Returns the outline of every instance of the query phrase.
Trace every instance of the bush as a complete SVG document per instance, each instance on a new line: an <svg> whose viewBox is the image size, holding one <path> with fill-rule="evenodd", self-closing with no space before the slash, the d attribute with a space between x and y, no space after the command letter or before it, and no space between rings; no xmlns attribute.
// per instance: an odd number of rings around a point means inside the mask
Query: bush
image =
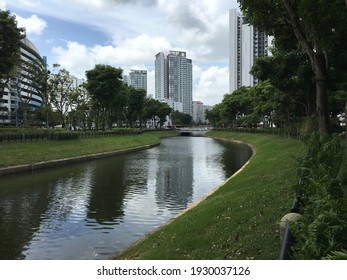
<svg viewBox="0 0 347 280"><path fill-rule="evenodd" d="M337 135L321 138L319 135L315 134L306 139L307 153L300 161L299 174L299 182L294 188L299 200L302 219L292 226L296 242L292 252L295 259L320 259L326 257L336 251L342 251L347 249L347 229L346 214L343 205L344 190L346 187L345 171L342 171L346 163L346 149Z"/></svg>

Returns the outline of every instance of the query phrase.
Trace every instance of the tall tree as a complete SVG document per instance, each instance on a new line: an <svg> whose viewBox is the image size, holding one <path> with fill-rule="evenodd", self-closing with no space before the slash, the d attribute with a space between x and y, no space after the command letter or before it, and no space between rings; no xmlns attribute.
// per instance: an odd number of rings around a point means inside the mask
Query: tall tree
<svg viewBox="0 0 347 280"><path fill-rule="evenodd" d="M34 94L43 98L46 87L47 79L47 74L45 69L41 65L40 61L36 60L30 61L21 60L17 68L16 75L10 78L10 83L11 85L10 90L13 95L18 103L15 113L16 117L16 125L18 126L19 122L18 117L20 113L21 117L21 122L23 126L29 126L29 118L33 116L34 112L32 104Z"/></svg>
<svg viewBox="0 0 347 280"><path fill-rule="evenodd" d="M20 58L20 52L21 40L25 37L23 28L18 28L16 19L14 15L10 15L10 11L4 11L0 10L0 98L2 98L4 87L6 86L9 79L16 67L19 62Z"/></svg>
<svg viewBox="0 0 347 280"><path fill-rule="evenodd" d="M273 91L273 95L277 95L277 102L281 103L282 111L284 113L290 113L296 119L299 121L304 117L310 117L314 112L314 92L313 73L309 64L307 55L297 48L282 50L277 47L272 49L272 56L268 57L257 58L254 63L251 73L262 82L268 80L273 87L277 90Z"/></svg>
<svg viewBox="0 0 347 280"><path fill-rule="evenodd" d="M133 127L133 123L137 120L141 121L143 113L146 94L146 91L143 89L137 89L132 87L128 87L128 102L126 110L126 116L130 127Z"/></svg>
<svg viewBox="0 0 347 280"><path fill-rule="evenodd" d="M64 69L60 69L58 73L51 75L48 81L48 86L50 103L55 111L56 110L59 113L61 126L65 128L66 122L65 118L76 102L77 94L73 87L73 81L68 71Z"/></svg>
<svg viewBox="0 0 347 280"><path fill-rule="evenodd" d="M115 68L111 66L98 64L99 65L95 65L94 69L86 71L87 82L85 86L89 93L92 99L93 104L96 112L96 128L98 129L99 122L99 118L103 116L102 126L105 127L106 121L110 120L112 114L114 114L117 121L120 122L127 97L125 93L123 84L122 79L122 68Z"/></svg>
<svg viewBox="0 0 347 280"><path fill-rule="evenodd" d="M241 9L251 23L260 29L272 35L280 37L290 29L299 43L310 59L312 69L315 75L316 91L316 109L318 117L319 129L321 134L326 134L330 132L329 127L328 96L328 75L330 56L334 54L336 43L345 36L347 35L347 27L346 22L347 14L347 10L341 0L330 0L332 1L319 0L315 1L307 0L238 0L241 5Z"/></svg>

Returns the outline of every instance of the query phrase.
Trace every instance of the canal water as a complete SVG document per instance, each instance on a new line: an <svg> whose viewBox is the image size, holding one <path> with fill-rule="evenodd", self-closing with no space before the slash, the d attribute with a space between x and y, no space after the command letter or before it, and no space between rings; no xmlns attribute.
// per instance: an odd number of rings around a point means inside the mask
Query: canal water
<svg viewBox="0 0 347 280"><path fill-rule="evenodd" d="M51 169L5 176L0 178L0 259L74 259L108 259L182 211L214 189L234 173L250 158L252 152L249 146L202 137L176 137L163 139L160 146L139 152Z"/></svg>

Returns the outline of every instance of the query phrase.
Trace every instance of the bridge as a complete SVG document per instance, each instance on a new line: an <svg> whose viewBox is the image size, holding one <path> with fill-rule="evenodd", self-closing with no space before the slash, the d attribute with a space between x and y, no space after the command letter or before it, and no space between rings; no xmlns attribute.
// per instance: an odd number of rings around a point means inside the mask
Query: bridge
<svg viewBox="0 0 347 280"><path fill-rule="evenodd" d="M181 127L183 128L178 128L178 132L179 131L181 136L196 136L198 137L205 136L205 133L211 130L207 127L199 128L193 128Z"/></svg>

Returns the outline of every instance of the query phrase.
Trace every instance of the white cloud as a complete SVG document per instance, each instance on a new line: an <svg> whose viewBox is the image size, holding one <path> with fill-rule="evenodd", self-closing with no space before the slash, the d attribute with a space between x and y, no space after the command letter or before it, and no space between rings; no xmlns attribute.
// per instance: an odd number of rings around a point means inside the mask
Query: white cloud
<svg viewBox="0 0 347 280"><path fill-rule="evenodd" d="M0 9L2 10L6 10L6 2L4 0L0 0Z"/></svg>
<svg viewBox="0 0 347 280"><path fill-rule="evenodd" d="M161 51L168 51L171 47L170 43L165 38L159 37L151 37L142 33L141 35L121 41L116 45L96 45L89 48L77 42L68 42L66 47L55 47L52 51L58 60L56 62L76 75L80 76L84 76L84 71L89 69L96 64L109 64L116 67L129 68L139 68L144 65L154 65L155 54Z"/></svg>
<svg viewBox="0 0 347 280"><path fill-rule="evenodd" d="M34 35L40 35L42 34L44 29L47 27L47 23L36 15L32 15L32 16L28 18L24 18L17 15L16 14L16 19L18 23L18 27L24 27L26 30L26 34L27 36Z"/></svg>
<svg viewBox="0 0 347 280"><path fill-rule="evenodd" d="M209 105L214 105L219 103L222 101L223 97L228 91L228 76L229 74L228 67L222 67L222 68L215 66L210 67L205 71L198 67L199 66L194 66L194 83L195 83L193 99L203 101L204 104Z"/></svg>

